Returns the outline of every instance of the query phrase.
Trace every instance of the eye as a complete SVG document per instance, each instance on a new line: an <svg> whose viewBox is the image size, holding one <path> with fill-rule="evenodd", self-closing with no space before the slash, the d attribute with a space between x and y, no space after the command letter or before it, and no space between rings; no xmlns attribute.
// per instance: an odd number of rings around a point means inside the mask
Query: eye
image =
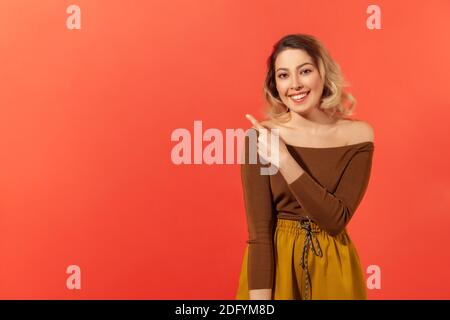
<svg viewBox="0 0 450 320"><path fill-rule="evenodd" d="M301 74L304 73L308 74L312 72L312 70L308 69L304 69L306 70L303 70L300 72ZM284 76L288 74L285 73L280 73L278 76L278 78L282 78L281 79L285 78Z"/></svg>

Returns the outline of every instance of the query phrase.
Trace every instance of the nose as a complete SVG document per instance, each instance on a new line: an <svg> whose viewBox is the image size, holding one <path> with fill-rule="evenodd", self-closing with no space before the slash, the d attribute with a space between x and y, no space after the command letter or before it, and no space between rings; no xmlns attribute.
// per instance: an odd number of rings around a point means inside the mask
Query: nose
<svg viewBox="0 0 450 320"><path fill-rule="evenodd" d="M291 88L293 90L299 90L302 86L299 79L299 75L294 75L296 76L292 77L293 81L292 79Z"/></svg>

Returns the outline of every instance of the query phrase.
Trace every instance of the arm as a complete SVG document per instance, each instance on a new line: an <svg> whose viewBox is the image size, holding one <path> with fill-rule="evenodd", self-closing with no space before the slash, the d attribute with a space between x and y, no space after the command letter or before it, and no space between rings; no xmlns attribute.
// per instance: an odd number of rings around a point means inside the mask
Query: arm
<svg viewBox="0 0 450 320"><path fill-rule="evenodd" d="M281 162L280 171L287 181L289 189L302 207L308 214L312 218L328 233L333 236L337 235L343 230L350 220L356 210L364 195L368 185L371 171L373 152L373 146L369 145L363 149L356 152L350 160L342 175L335 193L331 193L325 188L313 179L311 175L305 171L292 159L288 157Z"/></svg>
<svg viewBox="0 0 450 320"><path fill-rule="evenodd" d="M257 133L255 129L250 129L245 137L245 149L244 153L245 157L241 167L241 178L243 189L249 235L248 244L248 284L251 299L270 299L273 284L274 270L273 241L273 237L274 215L269 175L261 175L260 169L262 165L256 151L256 141ZM253 152L256 156L257 163L250 163L249 158L250 148L254 148ZM249 143L252 139L248 136L255 138L254 143Z"/></svg>

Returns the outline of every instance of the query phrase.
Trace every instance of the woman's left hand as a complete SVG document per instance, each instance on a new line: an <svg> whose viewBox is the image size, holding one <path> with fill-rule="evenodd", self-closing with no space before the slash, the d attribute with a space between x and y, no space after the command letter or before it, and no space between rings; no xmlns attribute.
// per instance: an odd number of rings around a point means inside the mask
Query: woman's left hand
<svg viewBox="0 0 450 320"><path fill-rule="evenodd" d="M279 134L279 129L270 125L263 125L259 122L252 116L246 113L246 118L252 123L254 128L259 131L258 142L258 154L262 157L268 162L279 168L282 162L284 162L287 158L291 156L288 150L284 141ZM272 141L272 139L276 139L278 142L277 144L276 141Z"/></svg>

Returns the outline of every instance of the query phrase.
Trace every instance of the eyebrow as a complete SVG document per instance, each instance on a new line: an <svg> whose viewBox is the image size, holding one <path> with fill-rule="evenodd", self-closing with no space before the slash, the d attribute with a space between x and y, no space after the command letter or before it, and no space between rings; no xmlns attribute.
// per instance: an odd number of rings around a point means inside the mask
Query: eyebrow
<svg viewBox="0 0 450 320"><path fill-rule="evenodd" d="M299 65L296 67L297 69L302 67L303 66L307 64L309 64L314 65L311 63L308 62L304 63L300 65ZM286 68L279 68L275 71L284 70L289 70Z"/></svg>

